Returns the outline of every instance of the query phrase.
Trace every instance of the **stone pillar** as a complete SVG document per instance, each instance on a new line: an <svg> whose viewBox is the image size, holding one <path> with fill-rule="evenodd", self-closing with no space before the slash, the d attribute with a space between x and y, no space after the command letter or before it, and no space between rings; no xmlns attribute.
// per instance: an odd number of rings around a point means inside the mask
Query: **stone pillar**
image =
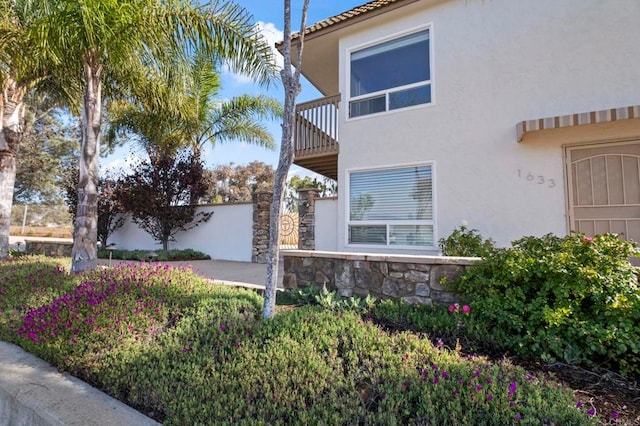
<svg viewBox="0 0 640 426"><path fill-rule="evenodd" d="M253 193L253 234L252 263L266 263L269 246L270 212L272 197L272 192L264 191Z"/></svg>
<svg viewBox="0 0 640 426"><path fill-rule="evenodd" d="M298 249L303 250L315 250L315 201L319 195L318 189L313 188L298 189L298 212L299 216L298 237Z"/></svg>

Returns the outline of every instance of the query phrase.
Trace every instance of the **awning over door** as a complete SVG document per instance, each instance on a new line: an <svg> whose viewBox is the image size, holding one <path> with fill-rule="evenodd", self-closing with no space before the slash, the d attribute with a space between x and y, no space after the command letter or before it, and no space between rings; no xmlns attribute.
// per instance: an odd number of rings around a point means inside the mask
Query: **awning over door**
<svg viewBox="0 0 640 426"><path fill-rule="evenodd" d="M526 134L531 132L549 129L556 129L584 125L603 123L631 119L640 118L640 105L630 106L590 112L551 117L525 121L518 123L516 127L517 135L517 141L522 142Z"/></svg>

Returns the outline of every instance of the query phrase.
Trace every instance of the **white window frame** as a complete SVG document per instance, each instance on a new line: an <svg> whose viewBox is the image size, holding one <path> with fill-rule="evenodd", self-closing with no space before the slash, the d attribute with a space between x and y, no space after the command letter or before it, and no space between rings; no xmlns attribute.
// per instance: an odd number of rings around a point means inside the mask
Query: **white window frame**
<svg viewBox="0 0 640 426"><path fill-rule="evenodd" d="M421 162L393 164L380 167L356 168L347 169L345 172L345 190L346 188L345 202L344 241L345 247L354 248L375 249L394 250L410 250L414 251L425 250L436 250L438 240L436 223L437 223L436 165L436 161L423 161ZM432 191L432 220L391 220L361 221L351 221L350 216L350 194L351 190L350 185L350 175L355 172L380 171L421 166L427 166L431 167ZM433 246L406 245L394 245L390 244L390 227L393 225L430 225L433 229ZM386 244L365 244L351 243L349 240L349 225L375 225L386 225Z"/></svg>
<svg viewBox="0 0 640 426"><path fill-rule="evenodd" d="M361 44L347 49L346 62L346 78L345 91L348 95L344 97L345 106L344 107L346 121L356 120L404 111L406 111L435 105L434 76L435 67L434 64L434 46L433 23L428 23L408 30L392 34L367 43ZM351 96L351 61L352 53L357 51L375 46L389 41L416 33L427 29L429 36L429 69L430 80L410 84L391 88L380 91L357 96ZM431 102L389 110L389 94L422 86L430 86ZM361 115L354 117L350 117L350 106L351 102L380 96L385 94L385 111L374 113Z"/></svg>

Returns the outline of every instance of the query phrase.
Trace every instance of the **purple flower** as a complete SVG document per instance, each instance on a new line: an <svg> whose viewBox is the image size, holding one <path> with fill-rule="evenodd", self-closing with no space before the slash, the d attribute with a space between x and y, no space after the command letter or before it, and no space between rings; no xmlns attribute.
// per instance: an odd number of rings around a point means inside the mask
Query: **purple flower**
<svg viewBox="0 0 640 426"><path fill-rule="evenodd" d="M408 388L409 384L409 382L408 381L404 381L402 384L402 385L405 389Z"/></svg>
<svg viewBox="0 0 640 426"><path fill-rule="evenodd" d="M588 415L593 416L595 416L596 412L595 408L593 407L591 408L587 411Z"/></svg>
<svg viewBox="0 0 640 426"><path fill-rule="evenodd" d="M480 385L477 385L475 388L478 392L482 390L484 388Z"/></svg>
<svg viewBox="0 0 640 426"><path fill-rule="evenodd" d="M487 397L487 402L491 402L493 400L493 396L490 394L488 394Z"/></svg>
<svg viewBox="0 0 640 426"><path fill-rule="evenodd" d="M480 373L478 370L475 370L472 376L474 378L478 377Z"/></svg>
<svg viewBox="0 0 640 426"><path fill-rule="evenodd" d="M619 413L615 411L614 410L611 414L611 417L615 419L617 419L619 417Z"/></svg>
<svg viewBox="0 0 640 426"><path fill-rule="evenodd" d="M387 394L386 393L382 393L380 396L381 401L382 400L385 400L387 396Z"/></svg>
<svg viewBox="0 0 640 426"><path fill-rule="evenodd" d="M576 404L576 409L577 407L579 409L583 407L583 403L580 401L579 400Z"/></svg>
<svg viewBox="0 0 640 426"><path fill-rule="evenodd" d="M458 396L459 392L456 390L455 390L452 392L453 396Z"/></svg>
<svg viewBox="0 0 640 426"><path fill-rule="evenodd" d="M440 339L438 339L436 343L436 346L439 348L443 346L443 341Z"/></svg>
<svg viewBox="0 0 640 426"><path fill-rule="evenodd" d="M441 375L443 378L447 378L449 376L448 373L449 372L443 371L441 374Z"/></svg>
<svg viewBox="0 0 640 426"><path fill-rule="evenodd" d="M515 416L515 420L521 420L522 416L522 415L523 414L519 413Z"/></svg>
<svg viewBox="0 0 640 426"><path fill-rule="evenodd" d="M459 384L462 385L464 384L464 380L461 378L459 378L458 381Z"/></svg>
<svg viewBox="0 0 640 426"><path fill-rule="evenodd" d="M220 328L220 330L224 332L226 329L226 325L223 323L222 323L219 328Z"/></svg>
<svg viewBox="0 0 640 426"><path fill-rule="evenodd" d="M512 395L516 393L517 387L517 383L515 382L511 382L510 384L509 391L509 395Z"/></svg>
<svg viewBox="0 0 640 426"><path fill-rule="evenodd" d="M491 378L487 378L486 382L488 383L486 384L492 384L492 380Z"/></svg>
<svg viewBox="0 0 640 426"><path fill-rule="evenodd" d="M512 408L515 406L515 403L512 401L509 402L509 407Z"/></svg>
<svg viewBox="0 0 640 426"><path fill-rule="evenodd" d="M439 382L439 378L438 377L434 377L433 379L433 383L436 384L440 383Z"/></svg>

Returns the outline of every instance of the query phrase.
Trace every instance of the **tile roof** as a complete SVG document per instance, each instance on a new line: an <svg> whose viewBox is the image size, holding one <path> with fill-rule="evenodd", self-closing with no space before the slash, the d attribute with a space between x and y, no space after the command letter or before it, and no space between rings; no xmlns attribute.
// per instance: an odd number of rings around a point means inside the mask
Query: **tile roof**
<svg viewBox="0 0 640 426"><path fill-rule="evenodd" d="M378 10L395 3L400 3L406 0L374 0L362 5L358 6L334 16L323 20L307 27L305 31L305 36L325 29L333 26L337 24L345 22L374 11ZM299 38L299 33L292 34L292 39Z"/></svg>

